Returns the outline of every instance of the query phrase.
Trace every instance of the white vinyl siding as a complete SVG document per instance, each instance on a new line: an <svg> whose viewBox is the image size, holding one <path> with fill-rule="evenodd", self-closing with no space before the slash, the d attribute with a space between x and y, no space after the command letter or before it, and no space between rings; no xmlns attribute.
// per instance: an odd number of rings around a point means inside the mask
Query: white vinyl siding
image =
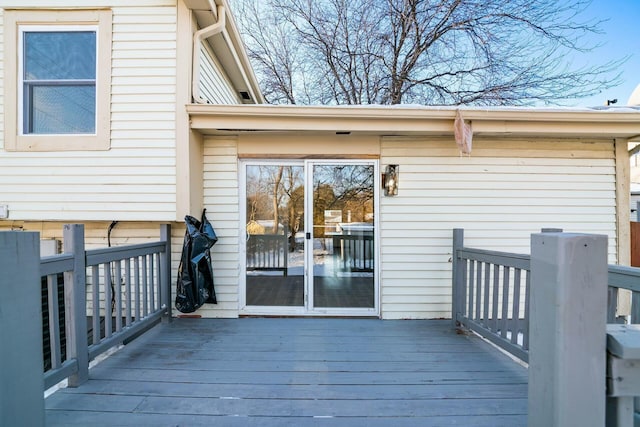
<svg viewBox="0 0 640 427"><path fill-rule="evenodd" d="M113 22L111 101L111 147L109 151L25 152L7 152L0 149L0 203L9 205L10 220L130 220L167 221L175 219L176 197L176 4L166 7L113 7Z"/></svg>
<svg viewBox="0 0 640 427"><path fill-rule="evenodd" d="M212 104L237 104L242 102L233 90L231 85L221 67L211 51L202 42L200 52L200 62L201 66L200 75L200 96Z"/></svg>
<svg viewBox="0 0 640 427"><path fill-rule="evenodd" d="M239 271L240 258L239 251L239 235L240 213L238 172L237 143L234 138L206 138L204 142L204 163L203 168L204 206L207 210L207 217L212 224L219 239L211 251L214 274L214 281L218 305L206 305L197 312L206 317L238 317Z"/></svg>
<svg viewBox="0 0 640 427"><path fill-rule="evenodd" d="M400 164L398 197L381 197L381 310L384 318L434 318L450 316L451 283L451 248L453 228L464 228L466 246L528 254L530 234L538 232L544 227L561 228L566 231L605 234L609 237L609 262L616 263L616 226L615 159L613 142L524 141L495 141L474 138L471 156L460 156L451 140L435 139L383 138L381 164Z"/></svg>

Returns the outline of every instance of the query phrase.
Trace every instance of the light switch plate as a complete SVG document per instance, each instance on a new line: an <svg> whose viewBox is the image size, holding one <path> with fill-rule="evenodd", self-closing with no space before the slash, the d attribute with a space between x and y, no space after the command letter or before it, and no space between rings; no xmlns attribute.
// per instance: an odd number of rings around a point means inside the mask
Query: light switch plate
<svg viewBox="0 0 640 427"><path fill-rule="evenodd" d="M9 214L8 205L0 205L0 219L7 219Z"/></svg>

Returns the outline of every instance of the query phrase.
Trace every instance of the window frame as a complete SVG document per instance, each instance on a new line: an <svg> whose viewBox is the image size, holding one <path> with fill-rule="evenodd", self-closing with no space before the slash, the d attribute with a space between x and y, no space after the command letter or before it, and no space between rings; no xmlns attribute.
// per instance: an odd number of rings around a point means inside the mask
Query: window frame
<svg viewBox="0 0 640 427"><path fill-rule="evenodd" d="M45 135L49 136L58 135L73 135L73 133L39 133L27 131L27 128L33 128L33 113L31 110L31 103L26 96L28 92L31 96L35 88L39 86L56 86L60 87L81 85L84 86L92 86L94 89L94 99L93 132L82 132L77 134L82 135L95 135L97 128L97 82L99 69L97 64L98 40L98 30L97 26L93 26L25 25L19 25L18 30L18 51L20 55L18 62L18 122L19 126L18 135ZM95 63L93 65L95 76L93 79L40 79L29 80L25 79L26 65L25 57L26 53L25 34L40 33L44 32L55 33L76 33L87 32L94 33L96 37L94 48Z"/></svg>
<svg viewBox="0 0 640 427"><path fill-rule="evenodd" d="M6 10L4 14L5 45L4 60L5 67L4 76L5 118L4 145L7 151L33 151L108 150L110 146L110 126L112 13L110 9L95 10ZM96 32L96 69L95 94L96 100L95 133L65 134L44 134L24 133L23 108L23 96L24 86L21 74L24 61L21 38L24 32L34 28L40 31L74 31L83 30Z"/></svg>

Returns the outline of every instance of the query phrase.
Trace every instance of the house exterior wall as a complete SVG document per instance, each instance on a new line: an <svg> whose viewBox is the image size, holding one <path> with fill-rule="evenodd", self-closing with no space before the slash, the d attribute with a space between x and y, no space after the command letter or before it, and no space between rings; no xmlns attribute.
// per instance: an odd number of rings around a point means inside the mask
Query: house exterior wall
<svg viewBox="0 0 640 427"><path fill-rule="evenodd" d="M381 199L381 299L383 318L429 318L450 316L451 280L451 241L453 228L464 228L466 246L520 253L529 253L530 234L548 227L574 232L605 234L609 237L609 263L617 263L615 155L613 141L546 141L474 139L471 156L460 156L451 140L431 138L382 138L381 164L400 164L400 183L398 197Z"/></svg>
<svg viewBox="0 0 640 427"><path fill-rule="evenodd" d="M367 137L354 144L362 156L374 157L379 153L381 170L388 164L400 164L398 196L380 198L380 256L381 316L386 319L450 317L451 291L451 250L452 228L465 228L467 245L503 251L529 253L529 236L544 227L562 228L566 231L605 234L609 237L609 262L615 264L617 255L615 149L613 141L555 140L512 140L500 138L476 138L471 156L460 156L452 138L425 137L417 138ZM221 240L212 250L216 273L216 287L223 301L217 306L207 306L199 311L203 316L237 317L240 264L239 245L240 203L238 191L238 157L267 158L318 155L321 149L325 158L345 156L345 143L318 143L322 136L245 136L231 137L210 137L204 139L204 202L208 216ZM293 140L306 141L295 150ZM273 140L283 141L275 151Z"/></svg>
<svg viewBox="0 0 640 427"><path fill-rule="evenodd" d="M176 107L176 7L159 0L157 7L149 3L144 7L112 7L113 28L111 86L111 132L110 149L106 151L6 151L0 137L0 203L9 205L10 220L175 220L176 188L175 153L176 139L175 113Z"/></svg>

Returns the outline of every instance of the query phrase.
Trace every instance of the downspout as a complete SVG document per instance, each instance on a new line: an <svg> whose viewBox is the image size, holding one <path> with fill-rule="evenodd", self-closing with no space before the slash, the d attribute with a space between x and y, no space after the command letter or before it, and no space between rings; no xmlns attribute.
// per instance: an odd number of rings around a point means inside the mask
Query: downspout
<svg viewBox="0 0 640 427"><path fill-rule="evenodd" d="M221 32L224 28L226 24L226 12L223 5L216 6L213 0L209 0L210 8L217 11L217 22L207 27L198 30L194 35L192 66L192 95L194 103L207 104L207 100L200 97L200 46L203 40Z"/></svg>

